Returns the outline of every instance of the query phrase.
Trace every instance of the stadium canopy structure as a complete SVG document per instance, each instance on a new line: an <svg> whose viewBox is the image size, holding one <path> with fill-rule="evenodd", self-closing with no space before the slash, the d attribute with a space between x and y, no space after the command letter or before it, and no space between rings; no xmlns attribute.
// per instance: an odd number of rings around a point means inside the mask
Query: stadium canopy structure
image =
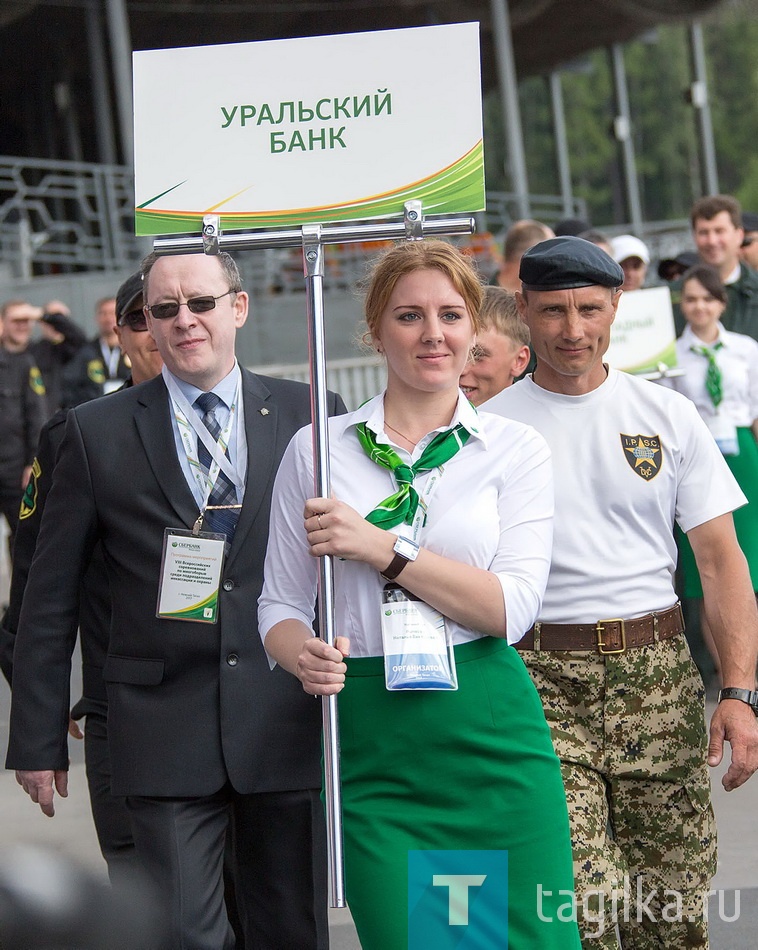
<svg viewBox="0 0 758 950"><path fill-rule="evenodd" d="M552 74L562 65L600 46L617 51L617 83L624 79L620 45L664 23L692 23L724 0L383 0L69 0L1 0L0 17L0 155L47 161L62 159L111 166L131 164L131 50L189 46L474 21L481 22L483 90L500 87L508 155L517 210L522 217L529 207L516 89L517 79L536 74ZM636 225L633 155L626 157L629 220ZM708 154L708 124L703 122L703 154ZM623 119L623 89L617 98L617 110ZM400 64L397 69L419 68L418 64ZM446 64L433 64L425 68L446 69ZM702 176L705 182L715 181L715 174Z"/></svg>
<svg viewBox="0 0 758 950"><path fill-rule="evenodd" d="M476 20L482 23L484 88L496 84L496 59L493 53L493 10L500 5L508 8L517 73L521 76L545 72L594 48L626 41L662 23L678 22L702 15L723 0L494 0L271 0L4 0L0 7L0 46L3 56L22 57L28 66L49 45L64 45L68 55L78 56L78 46L86 57L86 42L82 30L82 16L90 8L100 8L104 13L121 8L127 15L134 49L140 49L387 29ZM13 41L14 33L19 39L34 36L33 48L25 50Z"/></svg>

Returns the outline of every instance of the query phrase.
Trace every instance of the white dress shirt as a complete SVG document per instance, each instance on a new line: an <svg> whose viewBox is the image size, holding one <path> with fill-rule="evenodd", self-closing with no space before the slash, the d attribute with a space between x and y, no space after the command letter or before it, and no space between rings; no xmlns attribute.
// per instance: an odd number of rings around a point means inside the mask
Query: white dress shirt
<svg viewBox="0 0 758 950"><path fill-rule="evenodd" d="M686 327L676 342L678 366L685 371L684 375L660 380L662 384L683 394L693 401L701 416L706 420L715 415L717 411L712 402L705 385L708 362L707 357L691 351L693 346L712 348L718 341L724 345L714 354L722 375L723 398L717 413L738 427L750 427L758 417L758 342L747 335L726 331L720 323L718 339L707 344L694 334L690 326Z"/></svg>
<svg viewBox="0 0 758 950"><path fill-rule="evenodd" d="M516 643L536 619L549 572L552 537L553 490L550 454L543 438L528 426L476 411L460 392L458 406L451 424L428 434L410 455L384 432L384 393L374 398L352 413L329 419L332 494L364 516L397 488L392 472L367 458L354 429L362 421L376 434L378 443L389 444L406 463L413 464L436 434L460 423L472 434L462 449L445 464L441 479L429 505L427 521L420 534L421 546L446 557L492 571L500 580L506 609L507 640ZM319 565L309 552L303 521L304 502L314 494L311 430L307 426L294 436L282 460L274 488L264 586L259 602L259 627L262 639L277 622L294 618L312 627ZM380 615L381 593L386 582L374 568L363 562L334 559L336 634L350 637L352 657L382 655ZM480 638L482 634L446 619L454 644ZM431 473L419 474L413 486L421 493Z"/></svg>
<svg viewBox="0 0 758 950"><path fill-rule="evenodd" d="M231 407L239 385L240 403L236 411L240 413L244 412L239 364L235 361L234 367L229 374L211 389L221 400L215 410L215 415L222 431L228 421ZM172 426L177 454L183 473L198 505L202 506L204 500L201 488L193 474L182 440L170 395L168 395ZM242 446L237 445L237 426L233 425L229 436L228 453L232 467L236 469L239 456L239 469L244 485L247 463L247 448L244 425L239 427ZM170 374L199 418L203 415L202 411L195 405L195 401L204 391L172 374ZM237 488L237 502L242 504L244 491ZM165 366L162 372L170 373Z"/></svg>

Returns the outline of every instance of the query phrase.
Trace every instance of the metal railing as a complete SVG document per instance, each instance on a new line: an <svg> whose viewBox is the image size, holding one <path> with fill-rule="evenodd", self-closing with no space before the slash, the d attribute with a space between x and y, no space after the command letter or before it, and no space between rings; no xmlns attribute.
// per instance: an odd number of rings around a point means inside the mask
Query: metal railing
<svg viewBox="0 0 758 950"><path fill-rule="evenodd" d="M134 237L133 170L124 166L0 156L0 264L7 279L22 279L53 274L131 270L149 248L149 240ZM239 253L238 257L248 288L258 296L304 292L301 253L297 250L266 249ZM500 240L492 236L503 234L512 221L516 196L506 192L487 192L487 213L477 215L478 233L456 241L476 257L485 276L497 270ZM382 250L382 243L331 245L325 248L325 292L352 292L366 274L367 262ZM689 245L687 222L646 222L642 238L649 243L653 256L668 256ZM561 196L530 195L533 216L550 224L564 215L565 205ZM571 204L576 217L587 216L586 202L576 197ZM627 226L608 228L612 234L630 230Z"/></svg>
<svg viewBox="0 0 758 950"><path fill-rule="evenodd" d="M551 225L564 218L571 217L588 220L587 202L582 197L571 197L570 202L570 212L566 213L566 202L561 195L529 195L532 218ZM515 193L487 191L486 229L494 233L504 233L518 217L518 197Z"/></svg>
<svg viewBox="0 0 758 950"><path fill-rule="evenodd" d="M23 278L52 273L100 270L116 270L130 267L144 251L133 233L134 202L132 170L126 167L74 162L0 156L0 254L15 277Z"/></svg>
<svg viewBox="0 0 758 950"><path fill-rule="evenodd" d="M132 170L127 167L75 162L0 156L0 258L8 278L24 279L53 274L131 269L149 249L149 240L134 237L134 199ZM302 258L299 251L269 249L240 253L240 264L256 294L283 294L303 292ZM352 290L365 274L367 262L382 250L382 243L331 245L326 249L324 286L327 291ZM486 234L476 236L468 244L473 255L481 257L485 270L495 270L495 251Z"/></svg>
<svg viewBox="0 0 758 950"><path fill-rule="evenodd" d="M345 359L327 361L327 384L330 389L340 394L349 410L353 410L380 392L386 383L385 361L376 357L357 357ZM309 363L283 364L249 367L253 372L263 375L309 382Z"/></svg>

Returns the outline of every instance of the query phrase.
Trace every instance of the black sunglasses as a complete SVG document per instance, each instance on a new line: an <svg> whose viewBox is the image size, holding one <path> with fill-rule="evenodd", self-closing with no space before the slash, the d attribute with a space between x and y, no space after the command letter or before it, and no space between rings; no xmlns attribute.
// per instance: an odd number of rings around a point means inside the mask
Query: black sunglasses
<svg viewBox="0 0 758 950"><path fill-rule="evenodd" d="M217 296L207 295L190 298L184 303L191 312L195 314L205 313L215 309L217 300L234 293L238 293L238 290L231 289L223 294ZM153 317L160 320L176 318L183 303L177 302L167 302L144 307Z"/></svg>
<svg viewBox="0 0 758 950"><path fill-rule="evenodd" d="M128 311L120 315L117 322L119 326L126 326L135 332L140 332L147 331L147 324L146 317L142 308Z"/></svg>

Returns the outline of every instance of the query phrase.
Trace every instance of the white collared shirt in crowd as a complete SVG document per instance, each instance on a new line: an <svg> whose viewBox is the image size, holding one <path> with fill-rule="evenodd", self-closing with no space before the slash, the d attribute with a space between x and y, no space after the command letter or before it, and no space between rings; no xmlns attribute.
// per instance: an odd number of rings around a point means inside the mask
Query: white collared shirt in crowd
<svg viewBox="0 0 758 950"><path fill-rule="evenodd" d="M458 406L451 424L428 434L410 454L392 441L384 430L384 393L350 414L328 419L332 494L365 516L397 488L391 471L370 460L357 440L356 425L364 421L382 444L389 444L406 463L413 464L436 434L460 423L472 434L463 448L446 464L420 536L421 546L448 558L492 571L499 578L506 606L507 642L517 642L537 617L548 574L552 539L553 490L550 454L544 439L529 426L476 411L460 392ZM294 436L282 460L274 488L264 586L259 603L259 626L262 639L276 623L294 618L312 627L319 565L309 552L303 521L304 502L314 495L311 431L307 426ZM387 582L367 563L334 559L336 634L350 637L353 657L382 655L380 616L381 592ZM480 638L482 634L446 619L454 644ZM413 485L421 494L430 473L419 475Z"/></svg>
<svg viewBox="0 0 758 950"><path fill-rule="evenodd" d="M723 397L717 412L737 427L749 427L758 417L758 342L746 335L728 331L719 323L719 340L706 344L687 326L676 342L678 366L685 371L684 375L660 380L661 384L680 392L694 402L701 416L706 419L715 415L716 411L705 385L708 361L705 356L692 351L692 346L713 348L716 342L721 342L722 346L715 354L717 364L721 370Z"/></svg>

